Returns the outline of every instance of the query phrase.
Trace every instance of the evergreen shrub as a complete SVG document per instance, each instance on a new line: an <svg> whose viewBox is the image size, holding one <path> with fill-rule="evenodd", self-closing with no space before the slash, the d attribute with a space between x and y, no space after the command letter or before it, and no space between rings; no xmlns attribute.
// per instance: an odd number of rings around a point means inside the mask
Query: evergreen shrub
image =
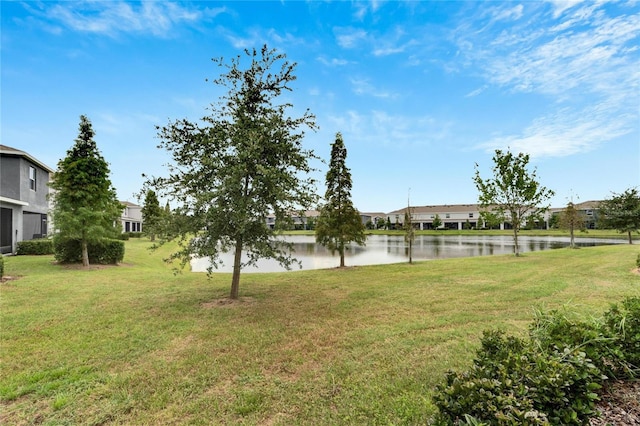
<svg viewBox="0 0 640 426"><path fill-rule="evenodd" d="M102 239L98 242L94 243L89 243L88 248L89 262L93 264L116 264L123 261L125 251L124 242L120 240L110 239ZM54 238L54 256L57 261L61 263L82 263L82 249L80 240L76 239L67 239L59 238Z"/></svg>
<svg viewBox="0 0 640 426"><path fill-rule="evenodd" d="M448 372L444 383L437 386L433 401L439 409L435 424L444 425L479 424L502 425L577 425L588 424L589 418L595 415L595 404L599 397L597 392L609 378L634 379L640 376L640 297L628 297L619 305L613 304L603 317L581 320L569 312L556 310L538 314L530 328L528 339L507 336L501 331L485 331L471 369L464 372Z"/></svg>
<svg viewBox="0 0 640 426"><path fill-rule="evenodd" d="M16 255L50 255L54 253L53 245L53 241L50 239L33 239L35 240L21 241L17 243L17 248Z"/></svg>

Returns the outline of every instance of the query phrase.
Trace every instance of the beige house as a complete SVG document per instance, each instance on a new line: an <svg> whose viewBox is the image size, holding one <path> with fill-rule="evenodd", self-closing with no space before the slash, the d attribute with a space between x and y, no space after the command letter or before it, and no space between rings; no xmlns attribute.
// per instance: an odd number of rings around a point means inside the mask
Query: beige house
<svg viewBox="0 0 640 426"><path fill-rule="evenodd" d="M142 215L141 211L142 207L136 204L126 201L121 201L122 206L124 207L120 218L123 232L142 232Z"/></svg>
<svg viewBox="0 0 640 426"><path fill-rule="evenodd" d="M448 229L457 230L479 228L484 228L485 224L482 220L480 214L480 209L478 204L458 204L454 205L411 206L411 219L413 226L417 229L424 230L434 229L433 223L437 216L442 224L436 229ZM407 208L405 208L391 212L387 215L392 227L403 226L405 215ZM550 212L546 212L543 217L543 222L538 225L541 229L549 229L549 224ZM499 224L500 230L511 229L511 225L507 220Z"/></svg>

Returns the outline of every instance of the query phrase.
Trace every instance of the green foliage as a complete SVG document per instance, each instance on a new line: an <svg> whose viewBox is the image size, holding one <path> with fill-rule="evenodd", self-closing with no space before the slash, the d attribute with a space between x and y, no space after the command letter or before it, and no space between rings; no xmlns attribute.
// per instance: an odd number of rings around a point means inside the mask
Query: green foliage
<svg viewBox="0 0 640 426"><path fill-rule="evenodd" d="M599 204L600 216L600 227L615 229L622 233L627 233L629 244L632 244L631 232L639 232L640 228L640 194L637 188L631 188L620 194L615 194L609 199L604 200Z"/></svg>
<svg viewBox="0 0 640 426"><path fill-rule="evenodd" d="M498 425L523 424L527 425L550 424L585 424L593 414L598 391L608 377L635 378L640 374L640 297L628 297L620 305L614 304L605 314L603 319L580 320L565 311L555 310L545 313L538 313L531 327L528 340L507 336L501 331L485 332L471 370L460 373L448 372L444 384L438 386L434 399L440 411L438 422L442 424L477 424L472 422L485 422Z"/></svg>
<svg viewBox="0 0 640 426"><path fill-rule="evenodd" d="M1 253L0 255L0 280L3 278L4 274L4 267L5 259L3 255Z"/></svg>
<svg viewBox="0 0 640 426"><path fill-rule="evenodd" d="M344 258L346 248L351 241L359 245L364 245L366 239L364 226L359 213L353 205L351 198L352 183L350 170L346 166L347 151L341 134L337 132L335 141L332 145L329 169L326 176L326 190L324 198L325 204L321 207L315 231L316 241L330 250L334 255L336 251L340 256L340 267L345 266Z"/></svg>
<svg viewBox="0 0 640 426"><path fill-rule="evenodd" d="M605 313L605 329L607 334L613 338L612 346L619 350L619 355L621 359L621 363L624 363L623 369L626 377L640 377L640 297L628 297L622 301L621 305L614 304L609 311Z"/></svg>
<svg viewBox="0 0 640 426"><path fill-rule="evenodd" d="M50 255L54 253L53 243L52 239L33 239L35 240L21 241L17 243L17 255Z"/></svg>
<svg viewBox="0 0 640 426"><path fill-rule="evenodd" d="M636 259L636 265L639 269L640 267L640 255L639 253Z"/></svg>
<svg viewBox="0 0 640 426"><path fill-rule="evenodd" d="M79 134L73 147L68 150L65 158L59 161L57 170L50 185L56 191L52 192L54 225L62 239L71 239L80 240L83 245L92 242L96 242L103 238L115 238L119 232L119 224L118 219L122 210L122 206L117 199L115 190L110 182L108 164L101 155L93 138L94 134L91 123L85 115L80 116ZM84 255L82 259L83 264L88 265L88 259Z"/></svg>
<svg viewBox="0 0 640 426"><path fill-rule="evenodd" d="M149 236L150 240L154 241L157 233L160 232L163 220L163 211L160 206L156 193L152 190L148 189L145 196L145 200L141 212L143 219L143 230L145 235Z"/></svg>
<svg viewBox="0 0 640 426"><path fill-rule="evenodd" d="M436 214L433 220L432 224L434 229L437 229L441 227L442 225L442 221L439 215L437 214Z"/></svg>
<svg viewBox="0 0 640 426"><path fill-rule="evenodd" d="M123 240L105 239L88 243L88 254L90 263L105 264L118 264L124 259L125 247ZM67 239L57 235L53 238L54 252L54 258L60 263L78 263L82 261L82 248L80 239Z"/></svg>
<svg viewBox="0 0 640 426"><path fill-rule="evenodd" d="M512 224L514 241L514 253L519 256L518 232L524 225L527 217L537 217L546 211L549 206L541 206L554 195L553 191L548 189L540 184L535 170L531 173L526 169L529 162L529 155L520 153L516 156L508 151L504 153L500 150L496 150L494 157L493 177L488 179L482 179L479 172L477 163L473 180L479 192L479 204L482 211L492 214L493 218L485 214L484 217L502 221L506 220Z"/></svg>
<svg viewBox="0 0 640 426"><path fill-rule="evenodd" d="M460 373L448 372L444 385L439 385L434 399L440 411L441 422L447 424L459 424L465 415L471 415L477 420L497 425L546 425L550 424L581 425L593 414L597 395L594 391L600 388L600 372L586 356L584 352L576 350L543 350L533 341L504 336L503 332L491 331L484 334L474 364L467 372Z"/></svg>
<svg viewBox="0 0 640 426"><path fill-rule="evenodd" d="M211 113L198 123L183 119L158 128L161 147L173 155L168 177L152 178L145 185L176 205L165 226L160 243L174 239L179 240L180 248L168 260L180 260L183 266L194 257L207 258L212 265L210 271L217 266L221 252L234 251L235 257L230 296L233 300L238 298L240 272L243 267L255 264L259 258L272 258L287 268L295 262L290 253L291 245L277 240L273 229L267 226L265 219L270 213L274 215L278 226L290 223L292 212L310 209L317 200L313 179L307 176L311 170L308 159L315 158L313 152L302 148L305 128L316 129L315 118L308 110L298 117L292 117L287 113L294 108L290 103L277 103L279 96L291 89L290 85L295 79L295 65L288 62L285 55L265 46L261 49L245 50L246 57L238 56L227 63L223 58L214 59L214 63L226 71L213 82L229 91L210 107ZM244 249L248 259L243 262L240 255ZM246 68L240 67L243 60L251 62Z"/></svg>

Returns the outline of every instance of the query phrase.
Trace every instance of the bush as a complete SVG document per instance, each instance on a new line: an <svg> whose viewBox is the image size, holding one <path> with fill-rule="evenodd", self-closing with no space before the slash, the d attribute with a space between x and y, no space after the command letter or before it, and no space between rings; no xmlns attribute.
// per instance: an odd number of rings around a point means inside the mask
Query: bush
<svg viewBox="0 0 640 426"><path fill-rule="evenodd" d="M598 397L593 391L599 388L599 371L581 351L542 351L534 342L512 337L506 337L499 331L484 333L480 348L471 370L463 373L448 373L444 385L438 386L434 400L440 411L439 424L463 424L464 419L471 415L476 421L499 425L546 425L550 424L581 425L594 413L595 403Z"/></svg>
<svg viewBox="0 0 640 426"><path fill-rule="evenodd" d="M636 261L636 265L640 270L640 254L638 254Z"/></svg>
<svg viewBox="0 0 640 426"><path fill-rule="evenodd" d="M624 299L620 306L613 304L603 319L579 320L565 311L552 311L538 314L530 328L529 340L506 336L500 331L485 332L471 370L461 373L448 372L444 383L436 388L434 402L440 411L435 424L556 425L586 424L595 411L596 392L608 377L603 374L620 378L636 378L640 373L640 296Z"/></svg>
<svg viewBox="0 0 640 426"><path fill-rule="evenodd" d="M95 264L116 264L122 261L124 257L124 242L120 240L107 239L103 239L96 243L89 243L88 248L89 262ZM80 240L59 238L54 238L54 255L56 260L61 263L82 263L82 250Z"/></svg>
<svg viewBox="0 0 640 426"><path fill-rule="evenodd" d="M50 255L54 253L53 245L53 241L50 239L33 239L35 240L21 241L17 243L17 248L16 255Z"/></svg>
<svg viewBox="0 0 640 426"><path fill-rule="evenodd" d="M0 255L0 280L3 278L4 274L4 257L1 253Z"/></svg>
<svg viewBox="0 0 640 426"><path fill-rule="evenodd" d="M623 376L629 378L635 378L640 377L640 297L628 297L622 301L621 307L614 303L609 310L605 314L605 323L604 327L607 333L613 340L612 346L616 348L620 357L623 371Z"/></svg>

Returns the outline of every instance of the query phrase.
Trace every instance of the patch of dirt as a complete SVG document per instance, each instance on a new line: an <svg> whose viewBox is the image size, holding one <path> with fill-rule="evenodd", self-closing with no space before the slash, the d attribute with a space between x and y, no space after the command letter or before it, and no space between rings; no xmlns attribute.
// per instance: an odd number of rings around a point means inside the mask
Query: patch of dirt
<svg viewBox="0 0 640 426"><path fill-rule="evenodd" d="M609 425L622 426L636 426L640 425L640 380L631 380L627 381L616 381L606 386L600 396L601 398L597 405L597 410L601 415L590 420L589 426L605 426Z"/></svg>
<svg viewBox="0 0 640 426"><path fill-rule="evenodd" d="M17 280L21 277L17 276L8 276L4 275L0 280L1 285L2 284Z"/></svg>
<svg viewBox="0 0 640 426"><path fill-rule="evenodd" d="M256 303L256 299L251 297L241 297L237 299L231 299L227 297L223 298L217 299L210 302L206 302L202 303L202 307L206 309L223 308L244 306L251 305Z"/></svg>

